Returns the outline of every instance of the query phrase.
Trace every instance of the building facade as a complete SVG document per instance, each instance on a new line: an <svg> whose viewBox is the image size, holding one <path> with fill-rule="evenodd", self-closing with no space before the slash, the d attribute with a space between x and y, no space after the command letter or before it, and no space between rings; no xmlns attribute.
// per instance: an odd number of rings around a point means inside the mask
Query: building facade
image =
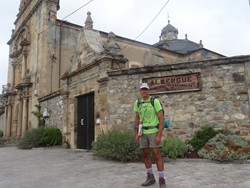
<svg viewBox="0 0 250 188"><path fill-rule="evenodd" d="M165 135L177 135L184 139L190 138L195 130L209 123L216 128L229 128L245 138L249 138L250 125L249 120L249 88L250 80L249 75L250 56L227 57L204 48L202 43L196 43L187 39L178 39L178 31L170 23L161 30L160 40L156 44L150 45L115 35L112 31L108 33L94 29L91 13L87 13L84 27L57 19L57 12L60 6L59 0L21 0L19 11L11 38L8 42L10 47L8 81L3 93L4 99L4 136L8 138L18 138L24 135L27 130L37 127L38 121L32 112L37 110L35 106L40 105L46 124L60 128L66 141L74 148L91 149L91 143L97 136L100 131L105 131L115 127L122 129L133 129L134 114L132 110L134 101L138 96L138 87L141 82L148 82L152 88L152 94L158 96L164 104L164 108L172 122L172 127Z"/></svg>

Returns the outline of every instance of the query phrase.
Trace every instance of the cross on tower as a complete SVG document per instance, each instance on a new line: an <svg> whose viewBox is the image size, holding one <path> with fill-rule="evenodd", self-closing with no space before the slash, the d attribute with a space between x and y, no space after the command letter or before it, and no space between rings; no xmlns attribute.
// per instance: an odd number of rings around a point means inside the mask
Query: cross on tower
<svg viewBox="0 0 250 188"><path fill-rule="evenodd" d="M168 23L170 23L170 17L168 12Z"/></svg>

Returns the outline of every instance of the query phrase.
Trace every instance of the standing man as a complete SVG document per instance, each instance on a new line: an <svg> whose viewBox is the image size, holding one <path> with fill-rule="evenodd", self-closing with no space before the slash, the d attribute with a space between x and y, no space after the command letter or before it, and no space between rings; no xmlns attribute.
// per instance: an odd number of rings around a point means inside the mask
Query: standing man
<svg viewBox="0 0 250 188"><path fill-rule="evenodd" d="M143 153L144 162L147 172L147 178L145 182L140 185L144 186L148 186L153 184L156 182L155 179L152 168L152 162L150 154L150 149L152 148L156 161L157 168L159 177L159 182L160 188L166 188L165 180L164 175L164 162L161 156L160 150L161 144L162 134L164 127L164 119L163 110L160 103L158 99L154 99L154 106L152 105L150 100L151 96L149 94L149 85L146 83L141 83L140 90L141 98L135 101L134 105L134 109L133 109L136 114L135 120L136 132L136 140L140 142L140 147ZM140 128L142 124L142 130Z"/></svg>

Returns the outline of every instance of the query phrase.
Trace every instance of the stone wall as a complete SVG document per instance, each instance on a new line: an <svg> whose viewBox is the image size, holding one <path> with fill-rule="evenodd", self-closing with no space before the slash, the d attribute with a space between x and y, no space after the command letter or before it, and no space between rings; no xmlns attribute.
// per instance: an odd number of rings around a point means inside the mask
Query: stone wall
<svg viewBox="0 0 250 188"><path fill-rule="evenodd" d="M250 56L242 56L244 57L225 58L216 60L192 62L154 67L135 68L133 69L109 72L110 79L108 85L108 95L107 93L109 108L109 124L113 126L123 126L127 128L132 128L134 124L133 102L139 97L139 85L143 78L176 75L192 73L201 73L202 89L199 91L194 91L174 93L162 94L158 95L164 106L165 110L172 122L172 126L170 130L164 132L169 135L176 135L183 139L191 137L196 130L205 125L210 125L217 129L227 128L241 136L250 139L249 98L249 78L250 73L248 69L250 62Z"/></svg>
<svg viewBox="0 0 250 188"><path fill-rule="evenodd" d="M63 98L60 93L61 92L56 92L52 94L46 97L47 98L40 99L41 111L42 112L44 113L45 112L45 108L47 108L48 116L49 117L45 117L45 124L51 127L56 127L60 129L63 133L63 102Z"/></svg>

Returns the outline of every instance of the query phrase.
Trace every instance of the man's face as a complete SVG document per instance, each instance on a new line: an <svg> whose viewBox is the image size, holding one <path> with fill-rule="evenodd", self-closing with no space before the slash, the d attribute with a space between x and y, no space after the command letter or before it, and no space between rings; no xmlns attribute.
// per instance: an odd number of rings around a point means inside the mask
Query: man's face
<svg viewBox="0 0 250 188"><path fill-rule="evenodd" d="M140 93L142 97L143 98L147 98L149 95L149 89L145 88L141 88L143 89L140 89Z"/></svg>

